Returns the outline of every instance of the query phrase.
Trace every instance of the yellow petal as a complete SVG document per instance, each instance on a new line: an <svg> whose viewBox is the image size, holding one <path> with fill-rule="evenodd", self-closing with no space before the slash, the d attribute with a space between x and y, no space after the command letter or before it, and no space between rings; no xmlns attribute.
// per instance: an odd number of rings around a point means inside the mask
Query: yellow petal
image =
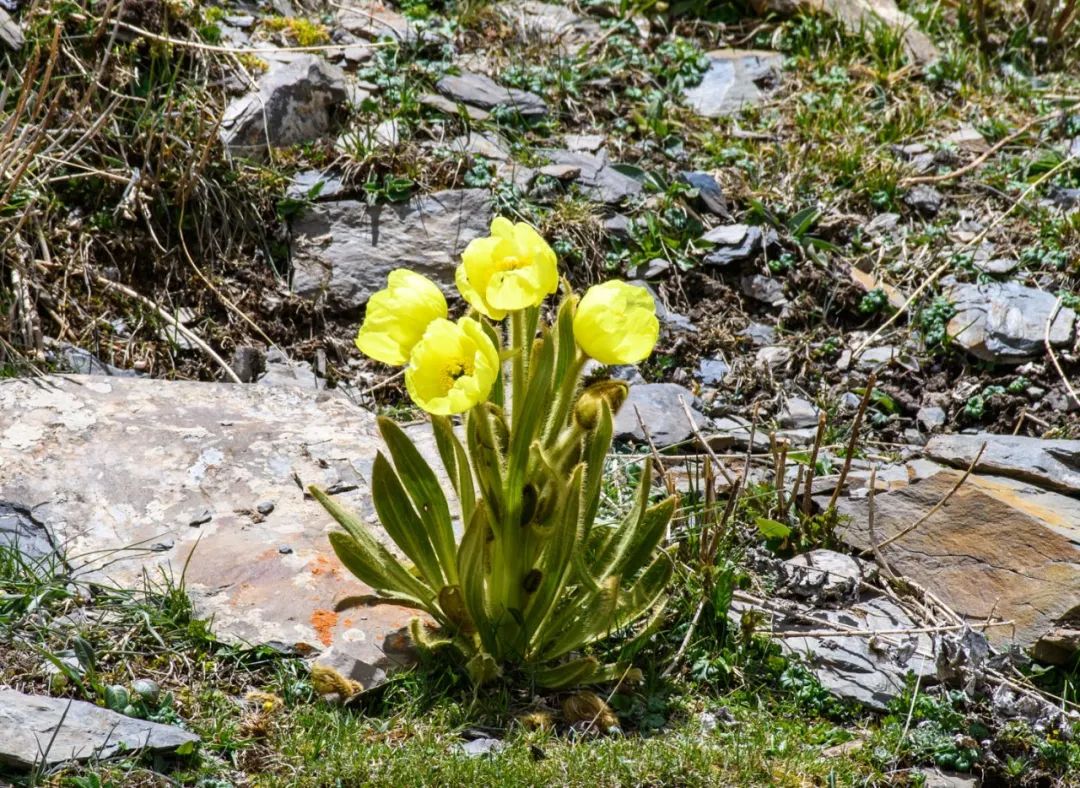
<svg viewBox="0 0 1080 788"><path fill-rule="evenodd" d="M368 356L384 363L399 366L407 362L412 348L421 338L430 322L438 318L445 318L447 314L446 300L438 286L424 276L406 269L395 269L388 277L388 286L371 296L367 304L365 317L355 340L356 346Z"/></svg>
<svg viewBox="0 0 1080 788"><path fill-rule="evenodd" d="M405 375L406 388L414 402L426 411L438 415L450 415L467 411L487 398L499 372L499 355L497 349L480 324L471 318L463 318L455 324L443 318L432 321L421 339L413 348Z"/></svg>
<svg viewBox="0 0 1080 788"><path fill-rule="evenodd" d="M659 336L659 323L655 311L655 302L646 289L615 280L589 288L576 308L573 326L576 341L589 356L605 364L632 364L644 360L652 351Z"/></svg>

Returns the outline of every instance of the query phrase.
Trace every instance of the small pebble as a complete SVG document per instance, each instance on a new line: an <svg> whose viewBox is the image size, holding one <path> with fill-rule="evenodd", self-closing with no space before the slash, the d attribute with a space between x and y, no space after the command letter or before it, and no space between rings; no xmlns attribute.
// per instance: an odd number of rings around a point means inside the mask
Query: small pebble
<svg viewBox="0 0 1080 788"><path fill-rule="evenodd" d="M188 524L192 527L198 527L211 521L213 516L211 510L204 510L204 511L190 520Z"/></svg>
<svg viewBox="0 0 1080 788"><path fill-rule="evenodd" d="M275 503L271 501L264 501L257 504L256 510L261 516L266 516L273 512L275 508Z"/></svg>
<svg viewBox="0 0 1080 788"><path fill-rule="evenodd" d="M278 549L278 553L285 555L292 554L293 550L290 546L286 545L281 545Z"/></svg>

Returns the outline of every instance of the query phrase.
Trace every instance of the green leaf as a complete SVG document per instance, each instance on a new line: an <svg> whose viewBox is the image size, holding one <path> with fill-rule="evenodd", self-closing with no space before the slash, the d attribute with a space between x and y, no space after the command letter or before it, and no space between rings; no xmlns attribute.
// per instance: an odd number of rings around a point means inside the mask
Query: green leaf
<svg viewBox="0 0 1080 788"><path fill-rule="evenodd" d="M470 464L465 450L457 436L449 419L442 416L432 416L432 426L437 446L448 474L458 496L461 510L461 522L463 526L470 521L476 502L476 496Z"/></svg>
<svg viewBox="0 0 1080 788"><path fill-rule="evenodd" d="M548 660L554 660L586 644L609 634L614 628L616 611L620 594L620 578L613 575L604 580L599 591L585 595L579 603L569 605L557 615L549 619L546 629L554 636L546 645L541 646L541 655ZM547 641L545 636L540 643Z"/></svg>
<svg viewBox="0 0 1080 788"><path fill-rule="evenodd" d="M539 435L549 405L553 397L552 382L555 349L552 337L545 331L534 363L530 367L528 384L520 411L513 413L513 425L510 441L507 486L512 495L519 495L522 487L530 448Z"/></svg>
<svg viewBox="0 0 1080 788"><path fill-rule="evenodd" d="M491 531L486 505L481 501L474 511L473 517L467 525L458 552L458 574L461 579L462 602L484 645L491 651L496 651L490 606L486 594L486 586L489 575L486 552L489 548L489 536Z"/></svg>
<svg viewBox="0 0 1080 788"><path fill-rule="evenodd" d="M415 510L404 487L385 456L379 451L374 461L372 473L372 497L381 524L394 542L416 566L430 587L436 589L448 584L425 524Z"/></svg>
<svg viewBox="0 0 1080 788"><path fill-rule="evenodd" d="M553 667L540 668L533 673L533 678L537 686L553 690L561 690L571 688L588 682L596 673L599 667L599 661L594 657L589 656L569 661Z"/></svg>
<svg viewBox="0 0 1080 788"><path fill-rule="evenodd" d="M191 755L195 752L196 742L193 740L189 740L180 744L175 750L175 754L182 756L187 756Z"/></svg>
<svg viewBox="0 0 1080 788"><path fill-rule="evenodd" d="M772 519L761 517L755 518L755 523L758 529L766 539L785 540L791 535L791 527Z"/></svg>
<svg viewBox="0 0 1080 788"><path fill-rule="evenodd" d="M394 597L401 597L411 601L413 605L436 615L430 603L434 596L433 592L414 577L383 547L381 555L376 551L368 551L367 546L345 533L333 532L327 535L332 548L345 567L362 582L379 592L387 592Z"/></svg>
<svg viewBox="0 0 1080 788"><path fill-rule="evenodd" d="M378 420L380 431L392 457L399 479L407 492L423 524L423 530L434 549L446 584L453 585L457 583L456 566L456 542L448 504L441 486L435 473L405 433L393 420L383 417Z"/></svg>
<svg viewBox="0 0 1080 788"><path fill-rule="evenodd" d="M585 439L585 481L581 516L587 533L595 520L598 511L604 478L605 459L610 449L613 436L613 417L608 404L601 401L600 415L596 426L591 434ZM651 463L650 459L645 463Z"/></svg>

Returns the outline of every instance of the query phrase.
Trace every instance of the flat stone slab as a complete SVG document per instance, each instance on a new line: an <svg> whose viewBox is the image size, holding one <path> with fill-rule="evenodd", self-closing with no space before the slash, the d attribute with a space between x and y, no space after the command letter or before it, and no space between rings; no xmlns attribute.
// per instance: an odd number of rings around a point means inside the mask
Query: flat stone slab
<svg viewBox="0 0 1080 788"><path fill-rule="evenodd" d="M438 192L406 203L371 206L355 199L321 203L311 207L292 223L293 290L302 297L324 300L335 311L352 311L365 304L371 295L386 285L387 276L392 269L405 267L430 277L449 291L460 255L469 241L487 233L493 216L490 195L485 189L463 189Z"/></svg>
<svg viewBox="0 0 1080 788"><path fill-rule="evenodd" d="M649 437L658 448L678 445L691 441L696 442L694 427L703 432L707 431L708 419L696 409L694 395L683 386L671 383L646 383L631 386L627 400L617 414L614 421L614 434L616 439L629 440L644 443ZM681 401L686 403L695 421L691 426ZM641 427L642 423L648 431L647 436Z"/></svg>
<svg viewBox="0 0 1080 788"><path fill-rule="evenodd" d="M1034 483L1061 492L1080 495L1080 440L1042 439L1031 437L981 433L939 435L930 439L925 448L925 454L933 460L957 467L968 468L985 442L986 447L975 468L978 472L996 474Z"/></svg>
<svg viewBox="0 0 1080 788"><path fill-rule="evenodd" d="M28 510L45 526L79 580L141 589L144 575L182 577L199 615L213 618L214 633L225 642L270 645L308 655L338 644L359 665L357 678L368 686L381 680L384 670L402 660L403 633L415 612L397 606L360 604L339 610L343 600L359 601L373 593L339 564L326 536L340 528L303 489L317 483L370 522L376 523L369 496L370 469L379 444L373 416L341 396L295 388L74 376L0 380L0 500Z"/></svg>
<svg viewBox="0 0 1080 788"><path fill-rule="evenodd" d="M50 766L67 761L81 761L106 759L129 752L146 750L152 753L174 752L183 745L193 746L201 740L197 735L176 727L128 717L84 701L30 695L8 689L0 690L0 763L20 769L28 770L37 766Z"/></svg>
<svg viewBox="0 0 1080 788"><path fill-rule="evenodd" d="M1080 606L1080 528L1073 499L1043 491L1029 502L1023 487L994 480L983 483L971 478L917 527L880 549L896 573L932 590L948 606L971 621L986 621L989 617L1014 623L984 630L992 645L1033 648L1063 620L1071 620ZM919 521L945 497L960 478L960 471L945 470L911 485L875 496L875 532L879 545ZM843 517L836 534L855 549L870 550L867 499L840 498L837 509Z"/></svg>
<svg viewBox="0 0 1080 788"><path fill-rule="evenodd" d="M707 53L711 64L699 84L685 91L683 98L687 105L700 115L713 118L734 115L745 108L759 104L766 98L769 87L778 81L783 63L783 56L777 52L762 50L721 49Z"/></svg>
<svg viewBox="0 0 1080 788"><path fill-rule="evenodd" d="M548 110L547 105L542 98L530 92L508 87L504 87L485 75L464 71L461 75L447 75L436 83L436 90L448 99L488 111L501 107L509 107L525 118L546 116Z"/></svg>
<svg viewBox="0 0 1080 788"><path fill-rule="evenodd" d="M605 151L594 154L580 151L558 150L545 149L539 152L554 164L578 169L575 179L590 199L610 205L616 205L629 198L642 194L643 188L639 182L614 168L611 164Z"/></svg>

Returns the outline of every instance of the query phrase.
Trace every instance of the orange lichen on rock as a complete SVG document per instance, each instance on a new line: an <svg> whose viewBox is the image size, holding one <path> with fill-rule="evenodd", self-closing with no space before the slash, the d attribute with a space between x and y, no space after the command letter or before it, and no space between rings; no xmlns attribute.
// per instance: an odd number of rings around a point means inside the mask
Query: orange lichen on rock
<svg viewBox="0 0 1080 788"><path fill-rule="evenodd" d="M333 638L333 631L337 623L338 615L333 611L321 609L316 609L311 616L311 623L324 646L331 646Z"/></svg>

